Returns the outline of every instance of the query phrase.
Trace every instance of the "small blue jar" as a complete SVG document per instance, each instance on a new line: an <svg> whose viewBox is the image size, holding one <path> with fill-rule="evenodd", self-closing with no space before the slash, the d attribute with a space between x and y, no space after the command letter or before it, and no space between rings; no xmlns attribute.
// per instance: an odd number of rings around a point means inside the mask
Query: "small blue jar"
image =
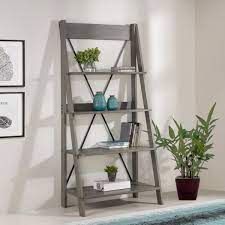
<svg viewBox="0 0 225 225"><path fill-rule="evenodd" d="M107 109L110 110L117 110L119 105L117 100L115 96L114 95L110 95L110 97L107 102Z"/></svg>
<svg viewBox="0 0 225 225"><path fill-rule="evenodd" d="M104 111L106 109L107 105L104 95L102 92L96 92L96 93L93 100L93 109L96 111Z"/></svg>

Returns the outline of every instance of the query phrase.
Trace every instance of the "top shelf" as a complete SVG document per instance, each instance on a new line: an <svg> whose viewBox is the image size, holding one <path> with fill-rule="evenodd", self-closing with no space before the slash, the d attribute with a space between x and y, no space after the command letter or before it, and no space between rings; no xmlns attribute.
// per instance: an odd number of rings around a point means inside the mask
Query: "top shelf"
<svg viewBox="0 0 225 225"><path fill-rule="evenodd" d="M113 75L111 74L118 75L137 75L135 74L143 75L147 73L145 72L119 72L103 71L97 71L95 72L69 72L68 75Z"/></svg>

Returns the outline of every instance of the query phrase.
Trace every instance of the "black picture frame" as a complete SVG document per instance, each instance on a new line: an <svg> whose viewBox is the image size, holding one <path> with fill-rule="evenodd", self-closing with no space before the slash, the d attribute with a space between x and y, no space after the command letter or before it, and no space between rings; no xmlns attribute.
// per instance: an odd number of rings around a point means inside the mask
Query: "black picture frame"
<svg viewBox="0 0 225 225"><path fill-rule="evenodd" d="M17 95L21 95L22 101L22 120L21 118L22 124L22 131L21 135L4 136L0 136L0 139L5 138L20 138L25 137L25 92L0 92L0 95L4 95L6 94L10 95L10 94L14 95L12 94Z"/></svg>
<svg viewBox="0 0 225 225"><path fill-rule="evenodd" d="M22 83L18 85L1 85L0 83L0 88L4 88L4 87L8 88L13 87L25 87L25 40L21 40L5 39L0 39L0 42L21 42L22 44Z"/></svg>

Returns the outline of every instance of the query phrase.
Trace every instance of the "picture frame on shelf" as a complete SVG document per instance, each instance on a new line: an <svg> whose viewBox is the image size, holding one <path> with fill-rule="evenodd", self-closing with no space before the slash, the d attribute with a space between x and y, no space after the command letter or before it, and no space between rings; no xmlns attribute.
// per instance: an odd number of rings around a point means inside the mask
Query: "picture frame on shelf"
<svg viewBox="0 0 225 225"><path fill-rule="evenodd" d="M24 87L25 85L25 41L23 40L4 40L0 39L0 87Z"/></svg>
<svg viewBox="0 0 225 225"><path fill-rule="evenodd" d="M0 92L0 138L24 137L25 135L25 93L23 92Z"/></svg>

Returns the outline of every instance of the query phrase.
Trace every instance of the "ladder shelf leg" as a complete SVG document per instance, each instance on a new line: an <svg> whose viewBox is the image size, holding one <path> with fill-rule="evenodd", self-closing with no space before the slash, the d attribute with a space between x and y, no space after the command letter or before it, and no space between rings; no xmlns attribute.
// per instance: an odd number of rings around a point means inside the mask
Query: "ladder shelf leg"
<svg viewBox="0 0 225 225"><path fill-rule="evenodd" d="M79 198L78 200L79 214L81 217L85 217L86 216L85 211L85 204L84 199Z"/></svg>
<svg viewBox="0 0 225 225"><path fill-rule="evenodd" d="M161 191L160 177L159 175L158 166L157 153L155 151L151 151L151 155L152 163L154 178L155 182L155 186L160 187L160 189L158 190L156 190L156 195L158 204L162 205L163 203Z"/></svg>
<svg viewBox="0 0 225 225"><path fill-rule="evenodd" d="M82 181L81 179L80 164L78 156L79 152L78 148L77 139L75 132L75 126L74 121L75 123L75 117L73 114L74 109L73 106L72 91L71 86L71 82L68 76L66 76L67 92L68 109L70 113L69 114L69 120L70 130L72 145L73 152L74 166L75 177L76 181L77 197L79 210L80 216L85 216L85 210L84 197Z"/></svg>
<svg viewBox="0 0 225 225"><path fill-rule="evenodd" d="M84 200L83 187L80 174L80 166L78 157L74 154L73 156L74 160L74 169L76 181L77 196L79 212L80 216L85 217L85 204Z"/></svg>
<svg viewBox="0 0 225 225"><path fill-rule="evenodd" d="M159 171L157 156L157 155L156 151L151 151L151 156L153 172L155 184L155 186L160 188L159 190L156 190L156 195L158 204L163 204L161 191L161 185ZM142 72L144 71L143 59L142 58L140 42L139 34L137 24L135 27L135 32L136 50L137 62L138 66L138 70ZM154 146L154 144L151 126L150 112L145 112L145 118L147 127L149 143L149 146L153 148ZM141 74L139 75L140 81L140 85L142 93L144 108L148 109L148 104L146 91L144 78L143 74Z"/></svg>
<svg viewBox="0 0 225 225"><path fill-rule="evenodd" d="M67 207L67 187L66 183L67 169L67 159L66 148L67 142L66 138L67 134L67 128L66 130L67 125L66 106L66 84L65 79L68 68L67 54L66 49L66 43L64 38L65 36L65 21L61 21L59 25L60 27L61 47L61 203L62 207Z"/></svg>
<svg viewBox="0 0 225 225"><path fill-rule="evenodd" d="M136 66L136 49L135 30L135 26L133 23L130 28L131 44L130 42L131 60L131 66L137 67ZM132 108L137 108L137 76L133 74L131 77L131 90L132 104ZM132 178L133 182L138 182L138 152L133 152L132 155ZM134 112L132 114L132 122L137 122L137 114L138 113ZM138 193L136 192L137 193L133 193L133 198L138 198Z"/></svg>

